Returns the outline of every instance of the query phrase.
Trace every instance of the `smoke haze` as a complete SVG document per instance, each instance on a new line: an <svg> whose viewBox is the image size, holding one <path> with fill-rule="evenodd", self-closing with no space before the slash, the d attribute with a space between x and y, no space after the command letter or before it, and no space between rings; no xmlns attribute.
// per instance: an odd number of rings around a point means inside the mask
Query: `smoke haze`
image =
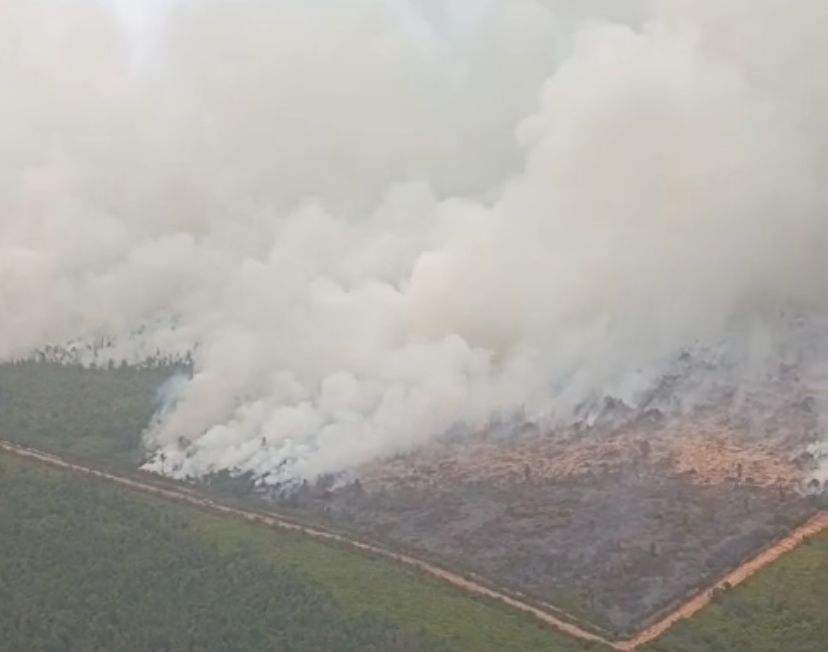
<svg viewBox="0 0 828 652"><path fill-rule="evenodd" d="M253 472L275 481L340 471L380 456L410 449L455 428L474 430L515 415L544 429L581 419L607 395L637 407L688 352L722 382L746 385L793 361L818 382L828 377L825 325L828 318L828 46L824 37L828 6L823 0L672 0L641 2L553 0L155 1L142 13L126 2L6 0L0 14L0 359L22 358L42 346L108 342L84 363L193 353L194 375L167 386L165 408L145 438L157 455L149 466L176 475L201 475L223 468ZM690 382L674 400L682 410L704 399L705 390Z"/></svg>

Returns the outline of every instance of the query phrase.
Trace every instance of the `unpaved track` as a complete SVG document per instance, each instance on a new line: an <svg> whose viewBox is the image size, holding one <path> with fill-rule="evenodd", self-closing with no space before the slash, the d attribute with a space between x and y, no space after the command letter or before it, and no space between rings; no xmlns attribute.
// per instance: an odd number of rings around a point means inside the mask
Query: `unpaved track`
<svg viewBox="0 0 828 652"><path fill-rule="evenodd" d="M495 600L533 616L543 623L565 634L586 641L602 644L611 648L615 647L610 641L563 620L537 607L499 591L492 589L428 562L338 534L290 522L273 515L239 509L218 503L206 498L176 490L162 487L106 472L64 460L53 455L0 440L0 449L13 454L53 466L100 478L135 490L155 495L173 501L187 503L201 508L242 518L249 521L283 529L297 531L313 538L336 542L416 569L469 593Z"/></svg>
<svg viewBox="0 0 828 652"><path fill-rule="evenodd" d="M491 599L533 616L539 621L565 634L584 641L601 644L620 652L632 652L661 636L679 621L691 617L710 603L714 589L737 585L797 547L807 538L828 528L828 513L819 514L755 557L732 571L715 583L628 641L611 641L563 620L539 607L420 559L338 534L290 522L274 515L238 509L183 491L163 487L67 461L53 455L0 440L0 449L19 456L57 467L96 477L139 491L155 495L172 501L187 503L197 507L242 518L248 521L288 530L298 531L310 537L334 542L406 565L469 593Z"/></svg>

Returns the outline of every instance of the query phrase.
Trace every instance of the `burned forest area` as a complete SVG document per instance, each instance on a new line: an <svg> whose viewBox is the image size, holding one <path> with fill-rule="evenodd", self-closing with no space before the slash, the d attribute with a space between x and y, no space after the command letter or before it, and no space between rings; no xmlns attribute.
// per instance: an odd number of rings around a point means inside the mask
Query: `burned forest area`
<svg viewBox="0 0 828 652"><path fill-rule="evenodd" d="M824 501L824 495L803 493L797 485L809 462L806 456L780 468L773 458L730 439L702 439L677 447L668 433L650 425L650 431L594 433L562 441L551 438L516 444L467 443L419 452L367 469L361 479L328 487L323 481L275 498L276 504L319 515L336 527L345 528L385 542L414 549L554 607L617 638L632 635L813 515ZM715 468L704 468L708 458Z"/></svg>

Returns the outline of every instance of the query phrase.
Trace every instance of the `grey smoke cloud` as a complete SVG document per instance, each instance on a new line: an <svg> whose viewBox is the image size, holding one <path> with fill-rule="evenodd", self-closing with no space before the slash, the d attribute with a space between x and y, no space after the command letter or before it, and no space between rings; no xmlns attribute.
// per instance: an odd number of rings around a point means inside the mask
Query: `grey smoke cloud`
<svg viewBox="0 0 828 652"><path fill-rule="evenodd" d="M580 418L582 406L609 394L636 406L687 349L727 362L729 378L747 382L793 354L822 374L821 324L826 312L828 88L824 3L730 0L631 2L361 0L347 3L252 0L160 3L148 29L127 28L112 3L11 0L0 8L0 297L0 358L20 357L46 344L113 339L99 357L137 360L155 352L194 352L195 376L168 388L169 405L146 436L158 469L180 475L200 475L222 468L249 470L275 480L340 471L382 455L411 449L458 426L472 430L516 413L545 428ZM778 314L783 310L812 323L805 338Z"/></svg>

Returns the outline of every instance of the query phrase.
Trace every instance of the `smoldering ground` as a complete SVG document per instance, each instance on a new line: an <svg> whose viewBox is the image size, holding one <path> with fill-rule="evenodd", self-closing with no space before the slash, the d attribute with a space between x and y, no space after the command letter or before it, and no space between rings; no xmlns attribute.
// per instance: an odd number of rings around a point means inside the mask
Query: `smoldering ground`
<svg viewBox="0 0 828 652"><path fill-rule="evenodd" d="M45 345L107 341L85 363L192 353L193 377L178 385L146 438L149 449L164 451L164 472L197 476L225 467L283 478L316 476L419 445L457 426L473 430L514 414L545 429L582 417L586 407L608 395L635 407L689 354L700 370L675 398L680 410L696 404L722 385L749 384L793 363L818 380L823 375L826 304L828 59L821 31L828 9L820 0L717 0L632 2L360 0L356 2L265 0L152 3L155 14L127 15L113 3L11 0L0 9L0 357L22 357Z"/></svg>

